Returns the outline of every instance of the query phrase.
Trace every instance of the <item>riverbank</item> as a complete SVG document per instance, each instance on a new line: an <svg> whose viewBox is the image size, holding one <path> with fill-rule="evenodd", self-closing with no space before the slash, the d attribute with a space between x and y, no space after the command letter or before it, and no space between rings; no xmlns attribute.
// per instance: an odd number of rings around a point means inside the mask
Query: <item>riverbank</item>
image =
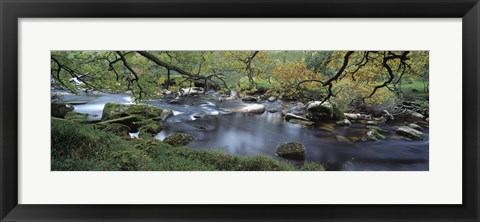
<svg viewBox="0 0 480 222"><path fill-rule="evenodd" d="M51 122L52 154L52 171L281 171L304 170L320 171L325 169L321 164L306 162L300 167L287 162L276 160L270 157L261 155L246 157L226 154L219 150L194 150L184 146L172 146L166 143L153 139L125 139L108 132L98 129L89 124L83 124L56 118L52 118Z"/></svg>

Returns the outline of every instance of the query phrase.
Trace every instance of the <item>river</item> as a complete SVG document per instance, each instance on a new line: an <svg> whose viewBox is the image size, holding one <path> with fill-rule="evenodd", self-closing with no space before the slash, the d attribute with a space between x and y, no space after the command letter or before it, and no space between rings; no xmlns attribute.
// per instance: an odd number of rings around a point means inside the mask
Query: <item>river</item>
<svg viewBox="0 0 480 222"><path fill-rule="evenodd" d="M332 123L321 124L308 128L303 128L299 125L285 122L280 112L258 114L229 112L230 108L252 105L237 100L231 101L219 101L220 94L210 91L207 96L194 96L183 97L178 104L168 104L174 96L168 96L164 99L145 103L152 105L172 109L175 115L168 119L164 125L164 129L155 137L160 140L176 132L184 132L192 135L197 139L188 145L193 149L216 149L237 155L268 155L278 159L283 159L273 155L277 146L284 143L296 141L303 143L306 149L306 160L325 164L327 170L368 171L383 171L387 170L400 171L429 171L429 156L428 127L422 132L427 135L427 139L423 141L410 141L395 134L395 124L381 126L385 131L386 140L359 142L351 142L341 139L359 135L365 132L365 125L355 124L349 127L337 127ZM100 119L104 105L108 102L115 102L129 104L134 103L128 94L84 94L80 95L64 95L61 99L73 104L76 112L89 114L91 119ZM285 102L279 100L274 102L260 101L267 106L267 110L281 107ZM295 164L302 164L302 162L287 160Z"/></svg>

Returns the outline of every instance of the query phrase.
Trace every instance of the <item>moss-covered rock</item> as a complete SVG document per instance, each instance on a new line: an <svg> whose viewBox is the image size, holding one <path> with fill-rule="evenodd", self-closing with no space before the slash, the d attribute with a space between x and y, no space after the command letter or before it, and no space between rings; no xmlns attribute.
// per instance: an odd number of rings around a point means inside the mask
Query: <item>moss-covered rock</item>
<svg viewBox="0 0 480 222"><path fill-rule="evenodd" d="M414 129L407 126L402 126L398 128L397 127L396 133L403 136L407 137L414 140L422 140L426 138L426 135L419 131Z"/></svg>
<svg viewBox="0 0 480 222"><path fill-rule="evenodd" d="M420 126L414 123L409 123L408 126L409 127L419 131L423 131L424 129Z"/></svg>
<svg viewBox="0 0 480 222"><path fill-rule="evenodd" d="M168 109L163 109L162 114L161 112L160 118L163 122L164 121L169 118L173 116L174 116L174 114L172 110Z"/></svg>
<svg viewBox="0 0 480 222"><path fill-rule="evenodd" d="M75 112L68 112L64 117L64 119L73 121L83 123L87 122L87 120L88 114L86 114Z"/></svg>
<svg viewBox="0 0 480 222"><path fill-rule="evenodd" d="M65 103L59 102L52 102L51 105L51 116L53 117L64 118L67 113L72 111L74 110L73 106L70 105Z"/></svg>
<svg viewBox="0 0 480 222"><path fill-rule="evenodd" d="M383 135L378 131L374 129L370 129L366 134L367 136L367 140L373 141L385 139L386 137Z"/></svg>
<svg viewBox="0 0 480 222"><path fill-rule="evenodd" d="M313 102L309 102L306 106L307 114L307 118L308 118L313 121L334 120L340 120L345 119L345 116L343 112L336 105L326 101L322 103L322 101L311 101Z"/></svg>
<svg viewBox="0 0 480 222"><path fill-rule="evenodd" d="M140 127L139 123L140 123L146 119L141 116L137 115L133 115L129 116L121 117L120 118L108 120L97 123L100 127L101 129L103 125L105 127L113 123L123 124L124 125L128 126L131 130L135 130L139 128Z"/></svg>
<svg viewBox="0 0 480 222"><path fill-rule="evenodd" d="M195 139L194 137L188 134L184 133L176 133L164 139L163 142L167 143L174 146L184 146L191 142Z"/></svg>
<svg viewBox="0 0 480 222"><path fill-rule="evenodd" d="M164 109L157 107L144 104L124 104L114 103L108 102L103 109L101 121L116 119L127 116L136 115L149 119L152 118L160 118Z"/></svg>
<svg viewBox="0 0 480 222"><path fill-rule="evenodd" d="M130 130L131 130L129 126L123 124L117 123L112 123L107 126L106 126L104 130L112 133L119 136L125 136L129 135Z"/></svg>
<svg viewBox="0 0 480 222"><path fill-rule="evenodd" d="M298 160L304 160L305 158L305 150L304 145L298 142L290 142L292 143L288 143L280 145L277 149L275 153L279 156L284 158Z"/></svg>
<svg viewBox="0 0 480 222"><path fill-rule="evenodd" d="M154 136L160 132L163 128L163 126L160 122L152 120L144 120L140 122L136 124L138 124L140 125L139 130L140 134L138 135L143 138L149 138Z"/></svg>

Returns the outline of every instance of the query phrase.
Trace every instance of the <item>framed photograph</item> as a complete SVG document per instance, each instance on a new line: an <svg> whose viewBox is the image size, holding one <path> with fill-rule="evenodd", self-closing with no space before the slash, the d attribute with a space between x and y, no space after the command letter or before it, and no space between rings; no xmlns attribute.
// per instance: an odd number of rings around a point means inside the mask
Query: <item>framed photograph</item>
<svg viewBox="0 0 480 222"><path fill-rule="evenodd" d="M480 6L477 0L354 1L332 0L293 1L289 0L255 1L110 1L67 0L61 1L1 1L0 147L1 151L0 221L89 221L110 220L141 221L149 220L290 221L479 221L479 102L479 39Z"/></svg>

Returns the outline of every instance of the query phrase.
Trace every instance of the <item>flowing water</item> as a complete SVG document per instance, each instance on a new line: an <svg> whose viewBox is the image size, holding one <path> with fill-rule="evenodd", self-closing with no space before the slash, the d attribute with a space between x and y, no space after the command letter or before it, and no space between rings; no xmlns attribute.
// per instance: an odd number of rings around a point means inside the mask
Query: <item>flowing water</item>
<svg viewBox="0 0 480 222"><path fill-rule="evenodd" d="M387 139L379 141L351 142L347 139L366 133L365 125L355 123L350 127L336 127L334 123L326 123L303 129L300 125L285 122L280 112L259 114L230 112L229 109L252 105L238 101L219 101L220 94L210 91L207 96L183 97L178 104L168 104L173 96L161 100L146 102L151 105L172 109L175 115L168 119L164 125L164 129L155 137L160 140L177 132L184 132L192 135L197 139L188 146L194 149L215 149L238 155L269 155L279 159L274 154L277 146L284 143L296 141L303 143L306 148L306 160L325 164L328 170L367 170L371 171L384 170L395 170L408 171L419 170L424 171L429 169L429 153L428 128L423 132L428 136L425 141L410 141L395 134L395 125L401 125L401 122L381 126ZM108 102L115 102L129 104L133 102L128 94L97 94L85 95L77 96L69 95L63 96L63 100L74 103L75 111L90 114L90 119L100 119L103 107ZM267 110L281 107L284 102L280 101L273 102L261 101L267 106ZM302 164L298 161L290 161L296 164Z"/></svg>

